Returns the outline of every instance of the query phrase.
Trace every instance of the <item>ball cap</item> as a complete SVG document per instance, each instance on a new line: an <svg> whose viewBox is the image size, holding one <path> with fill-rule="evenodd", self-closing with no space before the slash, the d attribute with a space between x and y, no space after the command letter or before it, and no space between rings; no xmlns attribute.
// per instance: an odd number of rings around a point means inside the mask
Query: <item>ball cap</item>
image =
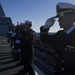
<svg viewBox="0 0 75 75"><path fill-rule="evenodd" d="M65 12L63 13L68 12L66 13L70 12L74 12L75 14L75 5L73 4L63 2L59 2L56 6L56 9L57 15L61 12ZM59 16L54 16L57 17Z"/></svg>

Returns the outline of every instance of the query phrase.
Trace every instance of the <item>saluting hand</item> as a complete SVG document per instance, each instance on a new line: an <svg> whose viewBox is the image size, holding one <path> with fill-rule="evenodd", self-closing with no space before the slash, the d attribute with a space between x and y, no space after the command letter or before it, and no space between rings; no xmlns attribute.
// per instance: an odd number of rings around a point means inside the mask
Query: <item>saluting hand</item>
<svg viewBox="0 0 75 75"><path fill-rule="evenodd" d="M43 28L48 29L53 26L53 25L55 22L55 17L50 17L52 18L47 19L44 26L43 27Z"/></svg>

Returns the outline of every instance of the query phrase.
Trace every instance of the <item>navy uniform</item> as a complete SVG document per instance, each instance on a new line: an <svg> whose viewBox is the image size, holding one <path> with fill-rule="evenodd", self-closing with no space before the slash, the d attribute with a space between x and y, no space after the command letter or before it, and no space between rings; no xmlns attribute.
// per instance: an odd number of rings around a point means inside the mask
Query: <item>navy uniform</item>
<svg viewBox="0 0 75 75"><path fill-rule="evenodd" d="M53 45L55 47L55 51L54 55L55 59L54 66L54 75L69 75L67 74L71 75L75 75L75 40L74 42L75 38L74 35L75 37L75 25L74 25L65 32L64 30L59 30L56 34L52 35L48 35L48 33L49 29L44 29L42 25L40 28L40 37L41 41L45 42L44 43ZM66 13L70 12L74 12L75 14L74 10L75 12L75 5L74 5L67 3L58 3L56 7L57 7L57 16L54 17L57 17L60 12L68 12Z"/></svg>
<svg viewBox="0 0 75 75"><path fill-rule="evenodd" d="M20 35L21 45L21 62L22 62L24 66L23 69L20 70L19 75L21 73L26 74L28 71L30 75L35 75L35 72L33 66L33 62L32 58L33 60L34 51L33 44L34 46L33 41L35 32L30 28L31 29L25 29L20 31ZM25 21L26 26L27 25L31 25L32 24L31 21Z"/></svg>

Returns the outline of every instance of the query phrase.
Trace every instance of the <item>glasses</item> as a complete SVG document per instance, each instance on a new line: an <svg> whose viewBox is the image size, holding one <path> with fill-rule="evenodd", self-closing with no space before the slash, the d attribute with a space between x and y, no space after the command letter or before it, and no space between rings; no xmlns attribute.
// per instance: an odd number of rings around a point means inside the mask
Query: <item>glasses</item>
<svg viewBox="0 0 75 75"><path fill-rule="evenodd" d="M55 18L59 17L63 17L66 13L72 13L74 11L72 10L68 10L70 11L65 11L58 13L57 14L55 17Z"/></svg>

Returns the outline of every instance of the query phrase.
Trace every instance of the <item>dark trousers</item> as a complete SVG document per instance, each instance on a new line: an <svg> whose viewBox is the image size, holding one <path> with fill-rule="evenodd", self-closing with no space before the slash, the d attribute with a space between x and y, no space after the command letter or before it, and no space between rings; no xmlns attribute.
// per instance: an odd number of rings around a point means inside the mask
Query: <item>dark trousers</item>
<svg viewBox="0 0 75 75"><path fill-rule="evenodd" d="M31 62L25 61L27 62L24 62L23 72L24 74L29 73L29 75L35 75L35 69L34 71L33 63Z"/></svg>
<svg viewBox="0 0 75 75"><path fill-rule="evenodd" d="M21 61L22 61L24 66L23 69L22 69L24 74L29 73L29 75L35 75L35 72L33 64L32 55L33 54L29 55L31 54L26 54L22 49L21 54Z"/></svg>

